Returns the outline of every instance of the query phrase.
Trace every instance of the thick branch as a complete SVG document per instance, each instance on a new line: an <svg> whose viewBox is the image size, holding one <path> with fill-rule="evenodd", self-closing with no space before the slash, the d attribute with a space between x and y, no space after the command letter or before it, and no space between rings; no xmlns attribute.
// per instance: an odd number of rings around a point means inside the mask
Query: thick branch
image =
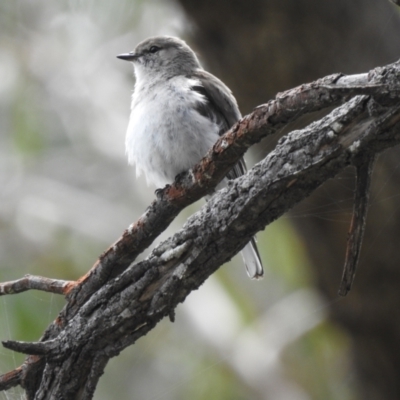
<svg viewBox="0 0 400 400"><path fill-rule="evenodd" d="M165 316L172 315L175 307L194 289L198 287L221 265L241 250L252 236L310 194L314 189L363 156L370 156L400 142L399 74L400 68L397 63L387 67L375 69L368 74L350 76L334 75L278 95L276 99L258 108L251 114L245 117L220 139L201 162L190 171L178 177L175 183L159 192L158 197L136 224L132 225L115 244L106 251L87 275L77 283L67 297L68 303L58 318L47 330L39 343L7 342L16 350L46 355L30 363L24 378L28 398L34 398L39 390L41 398L88 399L93 395L94 387L108 360L149 331ZM280 140L275 150L246 174L215 194L200 211L189 219L182 230L156 247L147 259L136 264L132 264L138 254L146 248L168 225L181 209L213 190L226 173L237 161L250 145L275 132L303 114L345 103L324 118L299 131L295 131Z"/></svg>
<svg viewBox="0 0 400 400"><path fill-rule="evenodd" d="M118 240L102 255L89 273L81 281L77 289L79 294L71 293L76 309L88 298L80 294L85 291L89 296L111 278L116 276L123 270L164 231L181 210L212 191L250 146L279 131L285 126L306 114L341 104L357 94L374 94L378 101L387 101L389 89L393 94L399 90L398 86L390 88L383 82L375 83L383 80L382 72L378 69L368 74L345 76L341 74L332 75L277 95L276 99L256 108L253 113L243 118L217 142L200 163L188 173L184 174L172 185L158 192L158 197L139 220L128 228Z"/></svg>

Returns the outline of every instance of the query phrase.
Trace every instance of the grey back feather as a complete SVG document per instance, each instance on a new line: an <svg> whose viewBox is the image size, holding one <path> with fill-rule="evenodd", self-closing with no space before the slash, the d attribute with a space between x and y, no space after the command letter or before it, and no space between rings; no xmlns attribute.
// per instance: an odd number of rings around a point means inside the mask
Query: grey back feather
<svg viewBox="0 0 400 400"><path fill-rule="evenodd" d="M229 88L221 81L213 75L201 69L197 69L191 76L201 82L201 85L196 85L192 87L192 90L196 91L203 95L206 99L208 104L198 103L197 110L199 113L217 123L220 127L219 135L220 136L230 129L241 117L241 115L236 101ZM239 161L227 175L228 179L234 179L242 175L246 172L246 166L242 157Z"/></svg>
<svg viewBox="0 0 400 400"><path fill-rule="evenodd" d="M214 76L207 72L199 69L191 76L201 82L201 85L193 86L191 89L203 95L207 99L207 104L198 103L197 110L199 113L217 123L220 127L219 136L223 134L235 124L241 117L241 115L236 100L229 89L224 83ZM263 275L263 269L259 252L257 247L255 238L253 237L243 250L242 253L248 274L253 279L260 279ZM234 179L242 175L246 172L246 167L243 157L238 162L226 176L230 179Z"/></svg>

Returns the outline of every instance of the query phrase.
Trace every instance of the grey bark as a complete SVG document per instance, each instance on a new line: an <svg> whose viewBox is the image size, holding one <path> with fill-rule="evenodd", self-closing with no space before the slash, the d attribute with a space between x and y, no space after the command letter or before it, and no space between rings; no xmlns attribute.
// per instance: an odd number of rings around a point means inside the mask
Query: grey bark
<svg viewBox="0 0 400 400"><path fill-rule="evenodd" d="M190 43L197 47L207 68L228 84L237 98L242 112L246 112L275 93L333 72L355 73L367 70L376 65L386 65L399 57L400 18L399 9L385 0L338 0L334 1L306 0L218 0L214 1L178 0L191 20ZM365 400L396 400L400 398L400 347L397 340L400 335L400 317L398 312L400 275L398 246L400 235L400 210L398 206L399 168L400 150L395 147L376 160L371 185L371 199L377 199L370 203L359 269L368 273L358 274L350 294L345 301L333 302L329 308L330 317L349 337L352 376L351 382L357 385L359 398ZM344 262L344 253L352 204L354 170L348 169L341 173L339 179L332 180L292 211L293 221L312 261L313 276L317 289L330 300L336 298L341 275L340 265ZM271 146L265 140L255 153L259 154Z"/></svg>
<svg viewBox="0 0 400 400"><path fill-rule="evenodd" d="M106 251L87 274L68 289L67 304L58 317L49 327L39 342L31 343L8 341L3 343L5 347L30 355L24 365L15 371L0 377L0 390L19 384L26 389L28 399L91 399L107 361L138 340L166 316L173 318L175 308L193 290L197 288L220 266L240 251L253 235L305 198L324 182L363 157L368 157L400 143L400 62L389 66L375 69L368 74L352 76L333 75L278 95L276 99L258 107L254 112L241 120L219 140L202 161L191 170L178 176L174 184L158 192L158 196L139 221L128 228L119 240ZM168 225L181 209L210 192L250 146L305 114L340 105L327 116L303 129L293 132L281 139L273 151L245 175L231 182L228 187L215 194L199 212L189 218L183 229L156 247L144 261L133 263L135 259Z"/></svg>

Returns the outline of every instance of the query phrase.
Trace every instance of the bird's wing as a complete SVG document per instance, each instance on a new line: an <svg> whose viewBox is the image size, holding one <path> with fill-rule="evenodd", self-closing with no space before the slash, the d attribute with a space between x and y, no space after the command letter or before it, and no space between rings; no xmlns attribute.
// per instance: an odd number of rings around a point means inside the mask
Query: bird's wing
<svg viewBox="0 0 400 400"><path fill-rule="evenodd" d="M199 113L217 123L220 127L220 135L224 134L229 129L241 118L241 115L236 100L229 89L224 83L214 76L206 71L199 69L194 74L193 78L200 82L200 85L194 85L191 89L198 92L203 95L208 104L198 103L197 110ZM228 179L234 179L242 175L246 172L246 166L242 157L227 175Z"/></svg>
<svg viewBox="0 0 400 400"><path fill-rule="evenodd" d="M197 70L194 77L200 84L194 85L191 89L198 92L205 97L207 104L199 103L196 109L200 113L214 122L219 124L220 128L220 135L224 134L235 123L241 118L241 115L234 97L228 87L216 77L203 70ZM253 279L260 279L263 275L263 268L255 240L253 237L250 242L245 247L242 252L248 275ZM242 175L246 172L246 166L242 157L227 175L227 178L234 179Z"/></svg>

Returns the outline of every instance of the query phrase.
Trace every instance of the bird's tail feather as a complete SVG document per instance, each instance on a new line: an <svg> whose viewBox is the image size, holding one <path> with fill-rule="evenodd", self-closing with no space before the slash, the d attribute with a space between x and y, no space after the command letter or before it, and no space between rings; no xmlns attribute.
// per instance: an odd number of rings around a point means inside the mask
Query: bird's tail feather
<svg viewBox="0 0 400 400"><path fill-rule="evenodd" d="M260 279L263 277L264 273L263 267L261 261L257 247L257 245L254 236L249 243L245 246L241 252L245 265L248 276L252 279Z"/></svg>

